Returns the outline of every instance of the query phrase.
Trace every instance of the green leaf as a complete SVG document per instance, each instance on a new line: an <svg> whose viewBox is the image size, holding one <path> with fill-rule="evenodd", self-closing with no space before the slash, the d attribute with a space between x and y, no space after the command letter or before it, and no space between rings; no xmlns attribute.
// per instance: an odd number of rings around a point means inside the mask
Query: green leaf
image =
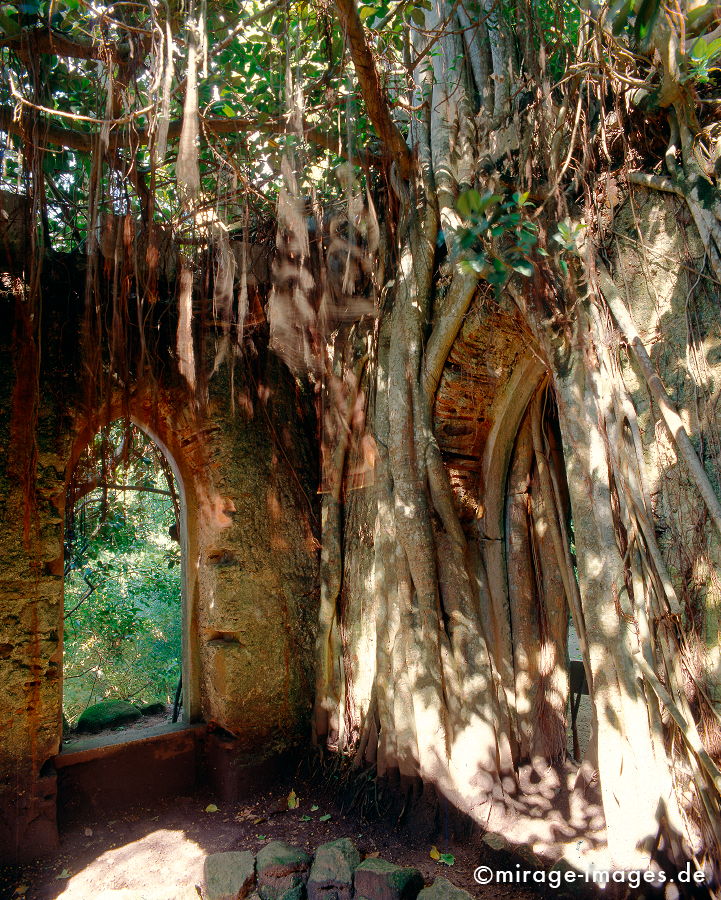
<svg viewBox="0 0 721 900"><path fill-rule="evenodd" d="M471 218L476 213L480 211L482 202L481 197L477 190L470 189L461 193L456 200L456 207L459 213L466 218Z"/></svg>
<svg viewBox="0 0 721 900"><path fill-rule="evenodd" d="M232 107L226 104L222 107L222 111L226 117L231 118L235 117L235 112Z"/></svg>
<svg viewBox="0 0 721 900"><path fill-rule="evenodd" d="M323 822L329 821L331 818L331 814L325 814L320 817L318 821Z"/></svg>
<svg viewBox="0 0 721 900"><path fill-rule="evenodd" d="M481 200L479 212L483 213L500 203L504 199L500 196L495 194L485 194Z"/></svg>
<svg viewBox="0 0 721 900"><path fill-rule="evenodd" d="M3 13L0 13L0 26L5 34L9 37L13 37L20 33L21 30L19 24L7 15Z"/></svg>
<svg viewBox="0 0 721 900"><path fill-rule="evenodd" d="M483 254L479 254L479 255L463 261L464 265L463 267L465 271L471 272L475 272L476 274L483 275L486 271L488 267L488 263L487 260Z"/></svg>
<svg viewBox="0 0 721 900"><path fill-rule="evenodd" d="M507 275L505 270L500 272L498 271L492 271L485 275L485 280L490 284L499 287L505 283L507 279Z"/></svg>
<svg viewBox="0 0 721 900"><path fill-rule="evenodd" d="M424 10L416 7L411 11L410 18L412 22L422 28L425 24L425 14Z"/></svg>
<svg viewBox="0 0 721 900"><path fill-rule="evenodd" d="M376 13L375 7L369 6L362 6L359 11L359 15L360 19L364 22Z"/></svg>
<svg viewBox="0 0 721 900"><path fill-rule="evenodd" d="M706 58L708 46L707 43L703 37L699 37L692 46L689 54L692 59L697 60L701 60Z"/></svg>
<svg viewBox="0 0 721 900"><path fill-rule="evenodd" d="M709 43L702 37L699 37L692 46L689 54L692 59L698 62L708 63L717 55L721 52L721 38L717 38Z"/></svg>
<svg viewBox="0 0 721 900"><path fill-rule="evenodd" d="M452 854L448 853L444 853L439 855L438 861L448 866L453 866L455 862L455 858Z"/></svg>
<svg viewBox="0 0 721 900"><path fill-rule="evenodd" d="M526 277L532 277L534 270L532 263L526 260L513 261L512 266L513 270Z"/></svg>

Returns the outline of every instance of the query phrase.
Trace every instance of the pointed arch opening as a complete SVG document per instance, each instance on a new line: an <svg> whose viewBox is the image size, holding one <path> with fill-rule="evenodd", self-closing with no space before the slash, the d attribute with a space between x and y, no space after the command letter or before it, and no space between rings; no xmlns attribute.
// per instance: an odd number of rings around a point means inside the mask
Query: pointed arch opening
<svg viewBox="0 0 721 900"><path fill-rule="evenodd" d="M189 720L188 705L183 703L183 684L187 685L186 516L182 482L172 456L154 433L130 419L116 419L97 431L73 465L66 496L63 637L63 750L73 750L88 734L108 743L146 735L151 727L156 730Z"/></svg>

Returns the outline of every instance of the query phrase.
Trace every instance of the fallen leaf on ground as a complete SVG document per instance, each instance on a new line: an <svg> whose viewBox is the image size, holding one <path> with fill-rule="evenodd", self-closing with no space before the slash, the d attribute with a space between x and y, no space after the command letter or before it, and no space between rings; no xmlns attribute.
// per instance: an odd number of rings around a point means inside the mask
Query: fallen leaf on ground
<svg viewBox="0 0 721 900"><path fill-rule="evenodd" d="M296 794L294 790L291 790L287 798L287 803L288 809L296 809L299 805L299 799Z"/></svg>
<svg viewBox="0 0 721 900"><path fill-rule="evenodd" d="M70 871L66 868L64 868L61 873L56 876L57 879L68 879L72 876L71 875Z"/></svg>
<svg viewBox="0 0 721 900"><path fill-rule="evenodd" d="M325 815L320 816L318 821L323 822L329 821L331 818L331 814L325 814Z"/></svg>
<svg viewBox="0 0 721 900"><path fill-rule="evenodd" d="M441 853L434 844L431 849L429 854L431 858L442 864L449 866L453 866L455 862L455 857L449 853Z"/></svg>
<svg viewBox="0 0 721 900"><path fill-rule="evenodd" d="M219 810L218 806L212 803L206 806L205 811L205 812L210 813L218 812Z"/></svg>

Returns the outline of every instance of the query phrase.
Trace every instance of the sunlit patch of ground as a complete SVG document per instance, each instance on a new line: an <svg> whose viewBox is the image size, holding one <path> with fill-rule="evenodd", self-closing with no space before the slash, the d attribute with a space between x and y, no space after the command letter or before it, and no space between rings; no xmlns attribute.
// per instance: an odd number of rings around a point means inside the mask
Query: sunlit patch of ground
<svg viewBox="0 0 721 900"><path fill-rule="evenodd" d="M201 882L205 852L196 842L188 838L183 831L162 828L151 832L143 837L102 853L77 874L70 877L58 900L89 900L89 898L122 900L123 896L137 900L137 891L147 900L198 898L194 885Z"/></svg>

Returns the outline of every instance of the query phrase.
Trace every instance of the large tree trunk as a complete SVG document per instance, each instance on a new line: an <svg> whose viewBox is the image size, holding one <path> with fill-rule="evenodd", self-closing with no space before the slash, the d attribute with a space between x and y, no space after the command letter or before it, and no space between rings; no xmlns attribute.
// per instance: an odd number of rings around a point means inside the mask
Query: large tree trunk
<svg viewBox="0 0 721 900"><path fill-rule="evenodd" d="M571 165L577 140L590 159L592 141L607 150L605 132L616 113L599 88L601 126L591 133L589 97L575 80L551 92L543 55L535 54L533 40L544 42L532 7L519 3L519 33L501 27L495 8L470 30L466 13L440 2L426 14L426 27L441 30L436 49L413 72L414 102L419 105L409 133L416 164L396 152L396 186L400 208L393 282L380 316L374 359L365 376L374 398L369 417L378 452L367 517L373 518L374 550L371 576L332 587L329 596L344 593L344 615L350 624L375 608L375 643L347 640L340 656L354 663L339 673L347 688L325 689L322 678L333 671L324 630L316 734L335 742L337 729L328 724L327 698L352 692L360 761L376 763L378 772L423 779L477 818L506 774L517 779L529 760L539 772L566 759L567 627L570 613L579 637L592 705L593 733L583 771L597 769L611 859L617 867L644 868L661 842L667 858L680 864L694 846L712 854L719 850L719 773L702 743L687 696L686 627L657 538L635 398L624 381L616 326L634 349L634 357L713 522L719 511L717 495L642 346L630 331L628 311L594 252L604 235L602 223L590 231L583 249L570 216L559 238L563 251L548 241L549 232L568 211L569 166L576 171L576 203L591 207L592 189L581 190L582 164ZM494 234L485 245L485 264L462 268L455 260L464 226L455 202L468 187L504 194L506 188L494 171L502 166L512 184L538 187L540 236L551 254L537 261L533 280L511 276L505 297L524 324L510 365L535 354L546 371L538 385L525 386L529 406L500 449L504 462L486 469L503 478L502 554L485 549L489 524L463 513L469 497L450 478L433 422L436 392L468 311L491 301L478 276L490 279L510 234ZM379 84L368 71L367 39L352 3L338 3L371 117L389 148L397 137L395 123L372 113L381 98ZM689 187L688 201L714 271L718 223L711 222ZM327 552L351 558L360 550L354 533L327 531ZM540 104L523 114L509 84L528 75ZM469 377L479 381L502 337L491 334ZM579 39L602 53L605 34L583 19ZM691 772L693 803L679 806L679 765ZM427 49L423 31L411 28L410 57ZM502 388L489 386L492 414L503 415ZM654 40L660 45L671 21L663 12ZM369 666L375 675L358 691L357 671ZM563 450L556 441L555 405ZM487 330L498 320L486 312ZM483 487L475 501L483 510ZM707 702L702 717L714 716Z"/></svg>
<svg viewBox="0 0 721 900"><path fill-rule="evenodd" d="M579 339L585 343L586 354L576 356L567 369L555 375L575 535L583 627L586 637L599 750L598 767L610 849L615 864L631 868L643 866L655 844L662 818L668 816L675 827L680 827L673 786L658 716L652 715L657 701L641 683L635 657L644 647L638 617L644 615L645 596L628 595L628 564L625 559L630 528L620 520L618 489L608 447L617 426L613 420L612 385L598 372L590 371L596 348L585 315L579 315ZM633 798L634 815L630 815L629 797Z"/></svg>

